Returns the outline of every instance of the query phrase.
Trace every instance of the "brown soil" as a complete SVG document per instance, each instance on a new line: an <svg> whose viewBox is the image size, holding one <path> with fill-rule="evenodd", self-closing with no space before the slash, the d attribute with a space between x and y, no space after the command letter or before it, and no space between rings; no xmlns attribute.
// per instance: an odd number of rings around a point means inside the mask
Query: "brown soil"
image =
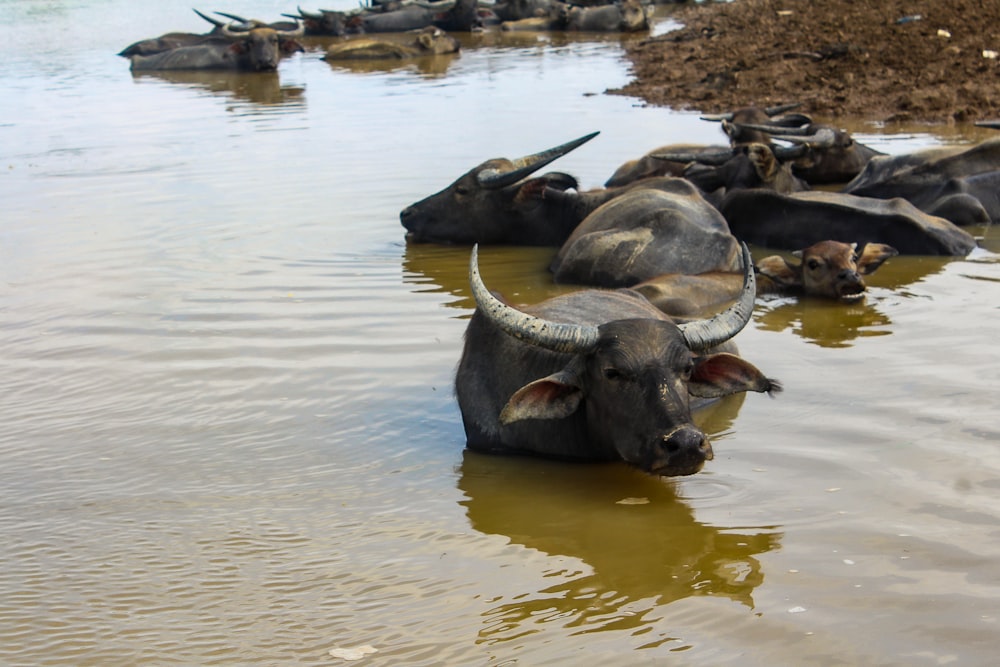
<svg viewBox="0 0 1000 667"><path fill-rule="evenodd" d="M686 4L668 10L685 27L676 31L626 46L636 80L615 92L638 97L650 104L712 113L750 105L765 106L792 101L802 102L801 111L827 117L851 116L881 121L963 122L1000 117L1000 57L989 57L991 51L1000 52L1000 3L996 0L737 0Z"/></svg>

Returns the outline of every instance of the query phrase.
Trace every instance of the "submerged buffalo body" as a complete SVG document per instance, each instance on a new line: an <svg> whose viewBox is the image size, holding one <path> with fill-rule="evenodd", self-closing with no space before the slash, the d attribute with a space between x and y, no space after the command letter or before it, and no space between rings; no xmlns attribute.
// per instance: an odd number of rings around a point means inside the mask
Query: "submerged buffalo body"
<svg viewBox="0 0 1000 667"><path fill-rule="evenodd" d="M425 56L441 55L457 53L461 48L458 40L436 27L430 26L419 31L409 43L403 43L379 39L363 38L340 42L331 45L322 59L328 61L347 60L404 59Z"/></svg>
<svg viewBox="0 0 1000 667"><path fill-rule="evenodd" d="M733 234L742 241L778 249L796 250L824 240L836 240L848 243L886 243L903 254L965 256L977 246L975 238L946 219L927 214L901 198L887 200L823 191L814 191L786 194L754 189L736 191L726 196L719 207Z"/></svg>
<svg viewBox="0 0 1000 667"><path fill-rule="evenodd" d="M749 268L749 253L743 249L747 268L742 297L728 310L710 319L678 324L653 307L644 297L631 290L586 290L548 300L520 311L495 298L481 282L474 248L469 276L478 308L467 329L464 349L456 378L456 392L470 449L494 453L529 454L576 461L625 461L653 474L686 475L697 472L714 455L706 435L692 423L691 411L700 401L746 391L771 392L780 390L779 384L733 353L713 351L733 337L749 320L755 295L753 272Z"/></svg>
<svg viewBox="0 0 1000 667"><path fill-rule="evenodd" d="M128 58L135 56L148 56L185 46L193 46L204 42L214 37L224 37L223 30L226 22L210 17L194 8L195 13L213 25L213 29L207 33L170 32L155 38L141 40L130 45L116 55Z"/></svg>
<svg viewBox="0 0 1000 667"><path fill-rule="evenodd" d="M946 218L959 225L980 224L1000 221L1000 139L992 139L963 150L954 147L931 149L907 155L878 157L871 160L863 171L843 188L843 193L882 199L899 197L907 200L923 211Z"/></svg>
<svg viewBox="0 0 1000 667"><path fill-rule="evenodd" d="M596 32L635 32L649 29L649 16L646 8L637 0L622 0L614 3L593 7L586 7L565 5L563 22L566 30L573 31Z"/></svg>
<svg viewBox="0 0 1000 667"><path fill-rule="evenodd" d="M649 181L655 188L638 186L603 204L584 219L560 249L551 266L556 281L603 287L627 287L660 274L670 272L693 274L715 271L735 271L739 269L739 247L724 218L700 193L695 186L683 179L664 177Z"/></svg>

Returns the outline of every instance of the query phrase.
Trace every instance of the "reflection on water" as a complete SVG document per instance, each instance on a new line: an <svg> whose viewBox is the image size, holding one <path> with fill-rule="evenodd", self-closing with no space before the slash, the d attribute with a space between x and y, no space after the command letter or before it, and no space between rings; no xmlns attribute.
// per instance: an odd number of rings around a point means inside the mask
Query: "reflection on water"
<svg viewBox="0 0 1000 667"><path fill-rule="evenodd" d="M432 55L401 59L397 58L355 59L330 60L325 62L333 69L359 74L365 74L404 71L413 71L424 77L432 78L444 76L453 62L458 58L458 54L447 54L445 55Z"/></svg>
<svg viewBox="0 0 1000 667"><path fill-rule="evenodd" d="M282 86L278 72L247 72L220 70L196 71L170 70L158 71L133 72L132 76L139 84L157 81L163 81L209 91L213 93L225 95L237 100L259 105L286 105L292 107L302 107L305 103L304 88L300 86Z"/></svg>
<svg viewBox="0 0 1000 667"><path fill-rule="evenodd" d="M782 534L773 526L712 527L697 520L690 506L678 496L672 481L653 477L619 464L570 465L465 452L460 470L459 487L468 498L464 502L470 523L479 532L504 536L512 542L555 557L552 586L513 596L485 612L480 641L491 643L509 641L552 624L572 629L577 634L624 629L635 635L648 632L657 620L656 607L692 596L723 596L753 609L753 590L765 580L757 555L777 548ZM651 634L644 646L653 647L669 638Z"/></svg>
<svg viewBox="0 0 1000 667"><path fill-rule="evenodd" d="M557 249L533 247L528 248L496 246L480 248L479 262L486 285L514 304L536 303L552 296L579 288L554 285L547 267ZM471 311L476 307L469 288L469 272L470 246L447 246L407 243L403 260L403 282L422 286L418 291L447 293L456 297L448 306Z"/></svg>
<svg viewBox="0 0 1000 667"><path fill-rule="evenodd" d="M758 299L753 319L762 330L776 332L788 330L808 342L823 347L850 347L858 338L890 335L892 320L878 305L884 301L891 301L909 296L907 286L915 284L940 271L955 258L898 256L887 260L874 274L864 277L868 288L863 299L855 302L840 302L813 296L766 295ZM790 253L778 251L779 256L791 257Z"/></svg>
<svg viewBox="0 0 1000 667"><path fill-rule="evenodd" d="M831 300L814 297L767 299L755 310L754 319L760 328L767 331L782 331L786 329L809 342L825 347L847 347L858 337L890 335L890 319L869 302L870 294L865 300L848 303L839 303Z"/></svg>

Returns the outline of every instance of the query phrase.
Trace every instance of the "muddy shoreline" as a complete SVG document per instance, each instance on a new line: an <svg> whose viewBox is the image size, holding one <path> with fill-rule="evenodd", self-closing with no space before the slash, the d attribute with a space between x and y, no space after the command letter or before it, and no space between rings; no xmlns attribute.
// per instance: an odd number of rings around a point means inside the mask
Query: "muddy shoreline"
<svg viewBox="0 0 1000 667"><path fill-rule="evenodd" d="M1000 118L1000 4L960 0L889 0L883 3L860 0L737 0L721 3L695 3L658 7L659 16L669 15L683 24L683 28L625 46L635 80L611 92L638 97L651 105L714 112L751 104L770 105L791 101L802 102L802 111L826 117L862 117L872 121L948 123Z"/></svg>

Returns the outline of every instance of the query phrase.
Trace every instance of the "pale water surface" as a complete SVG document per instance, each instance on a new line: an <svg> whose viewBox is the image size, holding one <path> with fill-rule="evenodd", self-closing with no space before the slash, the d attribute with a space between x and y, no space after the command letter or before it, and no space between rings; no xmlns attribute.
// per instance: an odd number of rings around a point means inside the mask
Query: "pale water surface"
<svg viewBox="0 0 1000 667"><path fill-rule="evenodd" d="M467 248L406 246L397 213L487 158L524 155L599 129L601 136L553 165L591 187L601 184L619 163L664 143L721 141L717 125L605 93L629 77L617 39L466 36L462 55L416 65L342 68L320 61L321 39L282 64L278 75L132 76L118 49L169 30L205 30L186 2L0 0L0 390L0 663L15 665L331 665L333 647L375 646L360 665L738 664L743 665L987 665L1000 653L1000 464L999 242L993 229L979 230L985 248L964 259L894 258L875 275L866 302L850 306L786 299L759 300L753 324L737 339L745 356L787 387L775 401L757 394L725 401L702 417L718 455L701 474L677 481L654 479L620 465L579 466L468 455L450 384L471 304L466 283ZM544 269L552 250L489 248L482 251L485 280L517 301L535 301L557 292ZM986 138L983 130L879 127L853 123L861 138L889 152ZM275 20L295 4L256 1L204 7Z"/></svg>

